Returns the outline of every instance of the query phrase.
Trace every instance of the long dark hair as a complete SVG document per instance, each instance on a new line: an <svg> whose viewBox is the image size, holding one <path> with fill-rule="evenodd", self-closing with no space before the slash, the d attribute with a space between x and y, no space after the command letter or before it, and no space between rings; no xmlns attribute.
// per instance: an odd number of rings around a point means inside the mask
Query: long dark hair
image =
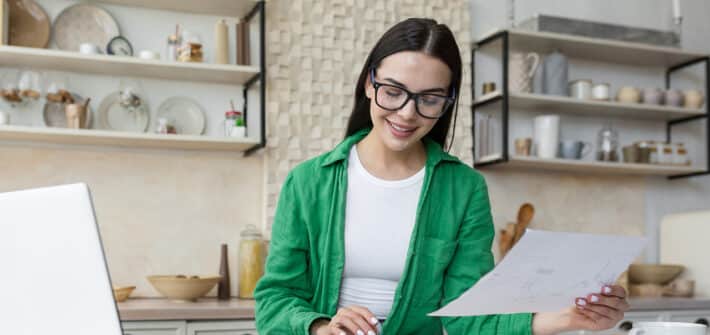
<svg viewBox="0 0 710 335"><path fill-rule="evenodd" d="M345 137L352 135L362 129L374 126L370 114L370 100L365 93L365 83L368 78L370 69L376 68L385 57L403 51L420 51L437 58L444 62L450 69L452 73L451 83L449 89L449 95L455 88L456 98L456 103L449 108L425 137L429 137L444 148L453 113L457 108L462 76L462 63L459 48L451 31L445 24L438 24L435 20L422 18L409 18L391 27L380 39L375 45L367 58L359 77L355 91L355 104L349 119Z"/></svg>

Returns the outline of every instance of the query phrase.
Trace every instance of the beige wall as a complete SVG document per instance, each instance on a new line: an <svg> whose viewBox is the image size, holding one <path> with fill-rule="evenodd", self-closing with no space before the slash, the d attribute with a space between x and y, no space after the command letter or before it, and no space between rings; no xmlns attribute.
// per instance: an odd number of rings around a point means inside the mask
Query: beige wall
<svg viewBox="0 0 710 335"><path fill-rule="evenodd" d="M240 230L248 223L259 225L262 217L263 157L240 158L239 153L201 153L185 151L127 150L93 147L52 147L21 144L1 144L0 149L1 191L77 182L86 182L91 188L111 274L115 284L138 286L135 296L156 296L155 292L144 278L150 274L210 274L219 271L219 243L228 243L230 247L230 265L235 267L232 273L236 278L236 253ZM231 286L236 287L235 277Z"/></svg>

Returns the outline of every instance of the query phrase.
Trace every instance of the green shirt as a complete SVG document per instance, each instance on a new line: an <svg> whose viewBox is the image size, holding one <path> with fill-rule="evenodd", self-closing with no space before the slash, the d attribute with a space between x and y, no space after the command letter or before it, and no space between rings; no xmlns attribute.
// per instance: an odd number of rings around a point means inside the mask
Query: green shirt
<svg viewBox="0 0 710 335"><path fill-rule="evenodd" d="M426 154L425 175L417 210L416 220L410 241L404 269L396 290L391 311L383 326L383 333L387 335L404 334L442 334L442 324L449 334L531 334L531 314L494 315L471 317L430 317L426 315L460 296L495 265L491 251L494 231L485 181L480 174L454 157L444 152L437 143L425 137ZM370 132L367 128L347 138L332 151L302 163L292 170L283 184L272 228L272 237L264 275L255 289L257 330L261 334L308 334L311 323L316 319L333 317L337 312L340 285L344 266L344 232L348 155L352 147Z"/></svg>

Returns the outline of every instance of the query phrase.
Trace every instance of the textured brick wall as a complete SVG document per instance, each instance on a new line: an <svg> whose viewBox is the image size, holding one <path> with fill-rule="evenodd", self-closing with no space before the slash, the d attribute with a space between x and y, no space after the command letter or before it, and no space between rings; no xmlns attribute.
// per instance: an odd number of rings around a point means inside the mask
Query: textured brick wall
<svg viewBox="0 0 710 335"><path fill-rule="evenodd" d="M470 16L468 0L399 0L395 1L375 0L273 0L267 2L267 54L268 70L267 103L267 127L268 147L266 151L266 210L267 232L270 228L281 185L290 169L302 161L332 149L343 137L349 114L353 106L353 94L358 75L368 53L382 33L393 24L409 17L429 17L448 25L455 34L461 50L465 67L456 134L452 152L466 162L471 162L470 111Z"/></svg>

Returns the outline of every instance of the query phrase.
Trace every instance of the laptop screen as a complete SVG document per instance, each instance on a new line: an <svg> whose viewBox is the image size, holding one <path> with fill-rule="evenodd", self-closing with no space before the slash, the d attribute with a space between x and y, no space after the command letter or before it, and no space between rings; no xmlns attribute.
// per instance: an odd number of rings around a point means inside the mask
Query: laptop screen
<svg viewBox="0 0 710 335"><path fill-rule="evenodd" d="M121 329L104 255L88 187L84 183L5 193L0 194L0 327L3 334L22 334L121 335Z"/></svg>

